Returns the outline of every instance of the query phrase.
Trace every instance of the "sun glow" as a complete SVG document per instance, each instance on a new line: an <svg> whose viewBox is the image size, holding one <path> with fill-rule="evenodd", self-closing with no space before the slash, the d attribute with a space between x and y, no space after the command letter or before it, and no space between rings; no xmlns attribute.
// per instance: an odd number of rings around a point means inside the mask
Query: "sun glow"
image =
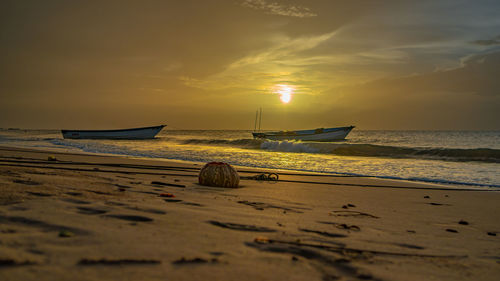
<svg viewBox="0 0 500 281"><path fill-rule="evenodd" d="M275 92L279 94L281 102L285 104L289 103L291 101L294 88L290 86L286 85L280 85L282 84L278 85L277 84Z"/></svg>

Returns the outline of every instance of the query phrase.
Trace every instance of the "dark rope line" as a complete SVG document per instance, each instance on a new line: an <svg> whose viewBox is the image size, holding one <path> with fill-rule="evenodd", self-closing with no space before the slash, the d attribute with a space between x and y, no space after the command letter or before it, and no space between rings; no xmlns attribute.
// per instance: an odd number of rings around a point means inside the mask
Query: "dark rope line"
<svg viewBox="0 0 500 281"><path fill-rule="evenodd" d="M32 158L23 158L26 159L34 160L39 163L44 164L56 164L79 165L85 165L117 167L129 168L146 169L176 170L179 171L185 170L188 171L198 171L202 168L194 167L165 166L155 165L126 164L102 163L92 163L84 162L64 161L60 160L52 161L48 161L40 159ZM327 177L369 177L371 176L355 175L342 175L324 174L302 173L294 173L280 172L279 175L302 176ZM23 161L18 158L11 157L18 160L0 160L6 162L22 163L26 163L29 161ZM238 170L239 173L246 173L259 174L263 171L242 170ZM1 158L9 158L7 157L0 157ZM87 156L85 155L78 155L81 156Z"/></svg>
<svg viewBox="0 0 500 281"><path fill-rule="evenodd" d="M198 175L182 174L157 173L132 171L125 171L109 170L105 170L97 169L99 170L91 169L76 168L62 167L56 167L44 166L30 165L10 164L6 164L0 163L0 166L8 166L32 168L52 169L61 170L77 171L90 172L97 172L110 173L133 174L155 175L164 176L177 176L194 177L198 177Z"/></svg>
<svg viewBox="0 0 500 281"><path fill-rule="evenodd" d="M123 168L144 169L167 170L183 171L190 172L195 171L199 171L199 168L189 167L183 168L185 167L165 166L153 166L143 165L129 164L97 163L82 162L64 161L59 160L53 161L48 161L44 160L32 159L36 161L11 160L0 159L0 162L20 163L35 164L70 165L91 166L99 166L116 167Z"/></svg>

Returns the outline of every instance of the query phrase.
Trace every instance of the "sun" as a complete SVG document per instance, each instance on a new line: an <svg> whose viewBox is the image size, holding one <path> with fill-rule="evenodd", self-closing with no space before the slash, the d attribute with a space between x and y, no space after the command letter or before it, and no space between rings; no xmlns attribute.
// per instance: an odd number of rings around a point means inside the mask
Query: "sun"
<svg viewBox="0 0 500 281"><path fill-rule="evenodd" d="M280 100L284 103L289 103L291 99L291 93L287 92L280 94Z"/></svg>
<svg viewBox="0 0 500 281"><path fill-rule="evenodd" d="M294 89L293 87L286 85L280 84L276 86L276 88L275 92L279 94L280 95L280 99L282 103L286 104L290 102L292 98L292 96Z"/></svg>

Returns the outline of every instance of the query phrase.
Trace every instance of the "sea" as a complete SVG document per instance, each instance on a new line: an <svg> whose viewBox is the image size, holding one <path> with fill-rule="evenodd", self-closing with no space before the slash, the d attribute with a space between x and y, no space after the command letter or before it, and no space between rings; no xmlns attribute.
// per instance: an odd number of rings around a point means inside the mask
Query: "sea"
<svg viewBox="0 0 500 281"><path fill-rule="evenodd" d="M479 187L500 188L500 131L435 131L353 130L344 141L328 142L272 141L253 138L250 130L163 130L155 139L147 140L77 140L63 139L59 130L42 130L0 129L0 146L7 146L69 152L115 155L162 160L179 160L204 163L214 161L226 162L233 165L266 169L274 169L331 174L367 176L388 179L398 179L429 183L461 185L468 188Z"/></svg>

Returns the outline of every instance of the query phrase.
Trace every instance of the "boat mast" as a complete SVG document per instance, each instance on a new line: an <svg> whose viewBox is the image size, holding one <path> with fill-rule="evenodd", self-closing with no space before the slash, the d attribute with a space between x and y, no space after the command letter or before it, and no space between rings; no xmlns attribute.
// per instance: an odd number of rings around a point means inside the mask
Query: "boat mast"
<svg viewBox="0 0 500 281"><path fill-rule="evenodd" d="M259 133L261 130L261 126L262 112L262 108L260 108L260 112L259 123Z"/></svg>
<svg viewBox="0 0 500 281"><path fill-rule="evenodd" d="M259 111L257 109L256 114L254 128L254 132L256 132L257 128L257 123Z"/></svg>

